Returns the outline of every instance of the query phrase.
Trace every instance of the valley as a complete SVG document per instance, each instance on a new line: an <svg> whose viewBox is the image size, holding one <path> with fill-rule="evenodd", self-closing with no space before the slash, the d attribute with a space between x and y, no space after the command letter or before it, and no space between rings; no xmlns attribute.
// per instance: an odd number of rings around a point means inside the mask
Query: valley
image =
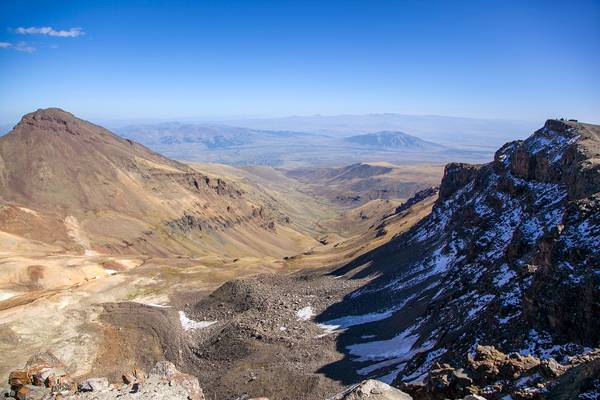
<svg viewBox="0 0 600 400"><path fill-rule="evenodd" d="M506 1L139 1L71 1L1 0L0 5L0 377L0 400L600 400L600 97L600 0Z"/></svg>
<svg viewBox="0 0 600 400"><path fill-rule="evenodd" d="M235 278L264 274L288 275L303 268L315 268L338 263L360 252L346 244L359 237L384 238L369 225L378 224L401 203L402 198L374 199L357 211L345 204L314 193L313 186L288 176L285 172L268 166L238 167L215 164L183 164L169 160L60 110L48 109L25 116L15 130L0 141L2 160L1 255L0 350L6 357L0 368L2 376L37 352L51 350L69 365L74 374L81 376L102 371L110 375L139 361L162 358L162 351L137 354L123 350L129 356L115 360L102 349L130 342L125 338L115 339L115 329L107 328L103 304L125 302L181 309L208 295L222 284ZM396 176L409 181L414 178L409 171L396 171ZM440 169L433 169L428 176L432 182L439 178ZM137 328L132 335L144 337L144 332ZM63 162L70 159L77 168Z"/></svg>
<svg viewBox="0 0 600 400"><path fill-rule="evenodd" d="M444 163L427 153L441 149L424 141L422 157L395 164L382 158L337 165L254 165L175 161L60 109L43 109L26 115L11 132L0 138L0 351L0 376L7 377L37 353L49 351L65 363L69 379L76 381L102 376L117 387L125 370L150 371L158 361L168 360L182 372L197 378L206 399L327 399L366 379L377 379L409 393L415 399L462 398L471 394L499 398L527 399L525 393L557 393L565 388L559 377L568 370L580 393L594 390L598 368L598 279L600 160L600 127L552 119L526 140L507 143L485 164ZM481 378L472 356L484 357L489 346L536 360L504 380L490 373ZM558 365L551 376L537 371L551 356ZM397 136L353 139L403 144ZM227 138L241 147L243 135L232 135ZM593 375L577 374L583 364Z"/></svg>

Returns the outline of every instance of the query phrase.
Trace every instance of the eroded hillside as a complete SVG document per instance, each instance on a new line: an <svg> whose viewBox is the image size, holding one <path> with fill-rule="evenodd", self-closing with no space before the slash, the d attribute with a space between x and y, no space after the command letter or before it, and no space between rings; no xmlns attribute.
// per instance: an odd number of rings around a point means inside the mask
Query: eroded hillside
<svg viewBox="0 0 600 400"><path fill-rule="evenodd" d="M130 332L118 330L119 319L102 304L123 302L140 315L136 305L147 304L151 314L168 306L175 317L165 329L194 325L194 321L177 313L187 304L194 303L228 280L261 273L287 274L305 267L322 267L367 250L360 240L377 237L380 242L392 237L383 233L383 219L393 212L399 201L387 201L367 212L354 212L308 192L301 183L270 167L238 168L215 164L189 165L170 160L133 141L123 139L100 127L79 119L59 109L45 109L26 115L14 129L0 140L0 351L5 357L0 366L0 374L4 375L38 351L51 350L69 365L69 372L79 376L95 372L115 373L121 367L145 366L166 357L161 340L155 345L150 325L140 325ZM337 244L352 239L361 246ZM139 338L148 338L140 347ZM341 225L351 227L341 233ZM181 327L182 337L189 335Z"/></svg>

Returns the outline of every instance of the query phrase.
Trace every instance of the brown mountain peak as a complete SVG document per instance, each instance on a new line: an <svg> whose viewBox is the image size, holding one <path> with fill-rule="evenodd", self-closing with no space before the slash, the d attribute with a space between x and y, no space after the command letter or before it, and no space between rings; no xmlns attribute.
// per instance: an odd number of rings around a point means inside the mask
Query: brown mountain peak
<svg viewBox="0 0 600 400"><path fill-rule="evenodd" d="M52 108L39 109L33 112L27 114L22 117L21 123L29 123L52 122L65 123L70 121L74 121L78 120L74 115L59 108L52 107Z"/></svg>

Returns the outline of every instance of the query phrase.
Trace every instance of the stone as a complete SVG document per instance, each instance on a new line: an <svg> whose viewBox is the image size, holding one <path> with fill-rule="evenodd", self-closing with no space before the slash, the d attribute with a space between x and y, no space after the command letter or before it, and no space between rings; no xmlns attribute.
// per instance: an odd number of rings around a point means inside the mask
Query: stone
<svg viewBox="0 0 600 400"><path fill-rule="evenodd" d="M332 400L408 400L412 400L412 397L398 389L379 381L370 379L364 381L352 388L333 397Z"/></svg>
<svg viewBox="0 0 600 400"><path fill-rule="evenodd" d="M64 367L64 366L60 359L50 352L40 352L42 353L37 353L30 357L25 366L26 369L40 368L49 367Z"/></svg>
<svg viewBox="0 0 600 400"><path fill-rule="evenodd" d="M53 375L48 378L46 385L50 389L52 393L60 393L64 394L69 392L73 392L75 389L75 385L70 379L65 376L59 377Z"/></svg>
<svg viewBox="0 0 600 400"><path fill-rule="evenodd" d="M109 389L109 383L107 378L89 378L78 385L78 390L82 392L103 391Z"/></svg>
<svg viewBox="0 0 600 400"><path fill-rule="evenodd" d="M167 378L176 374L179 373L174 364L170 362L166 361L159 361L150 372L150 375L155 375L160 377Z"/></svg>
<svg viewBox="0 0 600 400"><path fill-rule="evenodd" d="M142 371L136 368L133 369L133 370L123 374L122 378L124 383L126 384L143 383L146 378L145 373Z"/></svg>
<svg viewBox="0 0 600 400"><path fill-rule="evenodd" d="M499 351L494 346L483 346L479 345L476 349L475 357L468 357L469 368L473 373L475 380L482 382L489 382L501 379L505 379L514 380L519 378L522 374L531 372L540 365L540 360L532 356L523 356L517 353L507 355Z"/></svg>
<svg viewBox="0 0 600 400"><path fill-rule="evenodd" d="M15 398L18 400L45 400L50 395L50 391L47 388L28 384L21 387L17 390Z"/></svg>
<svg viewBox="0 0 600 400"><path fill-rule="evenodd" d="M31 376L28 371L24 370L15 370L10 373L9 376L8 382L11 388L18 387L32 383Z"/></svg>
<svg viewBox="0 0 600 400"><path fill-rule="evenodd" d="M550 378L554 378L560 376L565 371L565 367L557 362L552 358L541 361L540 368L540 373L545 377Z"/></svg>
<svg viewBox="0 0 600 400"><path fill-rule="evenodd" d="M66 376L66 371L61 368L52 368L46 367L33 374L33 378L32 380L34 385L39 386L47 386L48 378L53 376L57 377Z"/></svg>
<svg viewBox="0 0 600 400"><path fill-rule="evenodd" d="M205 400L203 392L196 377L179 372L176 368L174 364L168 361L159 361L151 371L148 378L158 377L160 379L169 383L169 385L177 384L185 389L188 394L188 400Z"/></svg>

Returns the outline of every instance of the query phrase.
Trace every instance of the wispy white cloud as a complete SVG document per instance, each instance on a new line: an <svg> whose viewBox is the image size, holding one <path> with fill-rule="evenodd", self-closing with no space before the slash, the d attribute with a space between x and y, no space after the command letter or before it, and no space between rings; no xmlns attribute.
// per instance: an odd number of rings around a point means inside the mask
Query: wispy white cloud
<svg viewBox="0 0 600 400"><path fill-rule="evenodd" d="M4 42L0 42L0 49L13 49L17 51L31 53L32 53L37 50L36 49L35 47L29 45L27 42L22 41L20 42L14 43Z"/></svg>
<svg viewBox="0 0 600 400"><path fill-rule="evenodd" d="M36 48L27 44L26 42L22 41L23 42L18 42L14 47L15 50L22 52L32 53L37 50L36 49Z"/></svg>
<svg viewBox="0 0 600 400"><path fill-rule="evenodd" d="M19 34L28 35L44 35L56 37L76 37L86 34L80 27L71 28L68 30L56 30L51 27L30 27L26 28L22 27L15 28L15 33Z"/></svg>

